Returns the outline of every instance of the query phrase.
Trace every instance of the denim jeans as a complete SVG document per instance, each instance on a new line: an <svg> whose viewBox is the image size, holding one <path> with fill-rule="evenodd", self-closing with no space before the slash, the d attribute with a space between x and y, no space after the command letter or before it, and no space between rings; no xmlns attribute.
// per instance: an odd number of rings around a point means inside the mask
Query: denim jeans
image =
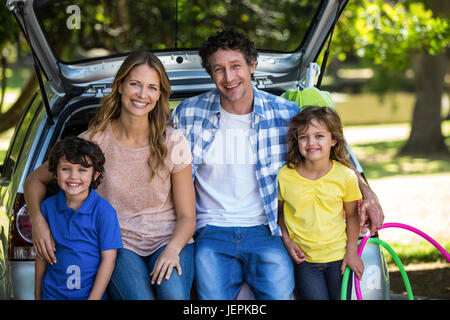
<svg viewBox="0 0 450 320"><path fill-rule="evenodd" d="M280 237L272 236L268 227L264 225L252 227L223 227L207 225L197 235L195 241L195 262L196 266L195 283L199 299L216 300L230 300L235 299L244 281L249 285L256 299L277 299L284 300L291 299L294 287L293 264L286 250Z"/></svg>
<svg viewBox="0 0 450 320"><path fill-rule="evenodd" d="M175 267L169 280L163 279L160 285L155 284L151 284L150 272L152 271L158 257L165 248L165 245L148 257L142 257L134 252L125 248L117 250L117 256L115 266L108 288L109 298L115 300L154 300L155 298L163 300L189 300L194 275L193 244L186 244L179 255L182 274L180 277Z"/></svg>
<svg viewBox="0 0 450 320"><path fill-rule="evenodd" d="M315 263L305 262L294 265L295 287L297 298L301 300L340 300L341 296L342 278L340 269L342 264L342 260L325 263ZM351 292L351 285L349 285L348 291Z"/></svg>

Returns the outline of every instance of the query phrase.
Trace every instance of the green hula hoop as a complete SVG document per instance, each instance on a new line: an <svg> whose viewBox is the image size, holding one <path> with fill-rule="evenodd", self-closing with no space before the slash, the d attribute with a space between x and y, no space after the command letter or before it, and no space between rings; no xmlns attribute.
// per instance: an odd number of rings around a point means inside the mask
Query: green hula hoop
<svg viewBox="0 0 450 320"><path fill-rule="evenodd" d="M395 262L399 269L406 289L408 298L410 300L414 300L409 279L407 275L403 265L399 257L389 245L383 241L377 238L371 238L367 241L368 243L372 242L383 246L389 253ZM341 296L341 300L347 300L347 294L348 284L350 272L350 268L347 266L344 273L342 283Z"/></svg>

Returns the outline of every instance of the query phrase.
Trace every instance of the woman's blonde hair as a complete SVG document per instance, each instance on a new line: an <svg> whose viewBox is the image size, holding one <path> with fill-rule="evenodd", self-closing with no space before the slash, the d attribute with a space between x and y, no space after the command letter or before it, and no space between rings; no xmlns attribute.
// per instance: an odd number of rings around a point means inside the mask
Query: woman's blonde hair
<svg viewBox="0 0 450 320"><path fill-rule="evenodd" d="M310 106L304 109L291 119L290 126L287 136L288 145L287 162L289 168L296 168L301 164L304 159L299 150L298 139L298 132L301 132L307 129L313 119L324 125L331 134L332 138L337 143L331 148L330 155L330 159L335 160L349 167L350 163L348 159L348 153L346 147L346 142L344 138L341 120L335 110L327 107Z"/></svg>
<svg viewBox="0 0 450 320"><path fill-rule="evenodd" d="M167 155L167 148L165 142L165 132L170 115L169 102L169 97L171 93L170 85L168 77L164 67L160 60L152 52L135 52L128 55L120 67L113 81L111 93L101 99L101 105L97 113L90 122L88 127L91 141L97 132L104 131L109 121L119 118L121 113L121 95L119 92L119 88L130 73L135 67L146 64L158 73L160 81L160 96L155 106L148 114L150 129L149 137L150 151L149 165L151 170L151 179L153 177L158 168L164 166L164 160Z"/></svg>

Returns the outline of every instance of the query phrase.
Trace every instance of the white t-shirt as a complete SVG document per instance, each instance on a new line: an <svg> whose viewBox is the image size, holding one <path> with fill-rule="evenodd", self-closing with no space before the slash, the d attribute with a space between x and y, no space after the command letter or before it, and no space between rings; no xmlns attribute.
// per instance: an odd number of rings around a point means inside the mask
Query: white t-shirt
<svg viewBox="0 0 450 320"><path fill-rule="evenodd" d="M251 124L252 114L239 115L228 113L220 106L220 113L219 128L201 164L196 173L195 181L197 216L197 229L209 224L219 226L253 226L268 223L258 185L256 177L256 152L250 142Z"/></svg>

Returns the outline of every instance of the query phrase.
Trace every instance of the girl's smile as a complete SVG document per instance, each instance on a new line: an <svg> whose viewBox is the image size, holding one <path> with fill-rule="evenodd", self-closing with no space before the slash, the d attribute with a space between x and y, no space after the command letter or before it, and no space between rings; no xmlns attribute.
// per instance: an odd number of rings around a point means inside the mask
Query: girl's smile
<svg viewBox="0 0 450 320"><path fill-rule="evenodd" d="M312 119L310 123L307 128L298 133L298 140L299 150L302 156L308 161L329 160L330 156L331 148L336 145L336 141L332 139L331 132L328 131L327 127L315 119Z"/></svg>

